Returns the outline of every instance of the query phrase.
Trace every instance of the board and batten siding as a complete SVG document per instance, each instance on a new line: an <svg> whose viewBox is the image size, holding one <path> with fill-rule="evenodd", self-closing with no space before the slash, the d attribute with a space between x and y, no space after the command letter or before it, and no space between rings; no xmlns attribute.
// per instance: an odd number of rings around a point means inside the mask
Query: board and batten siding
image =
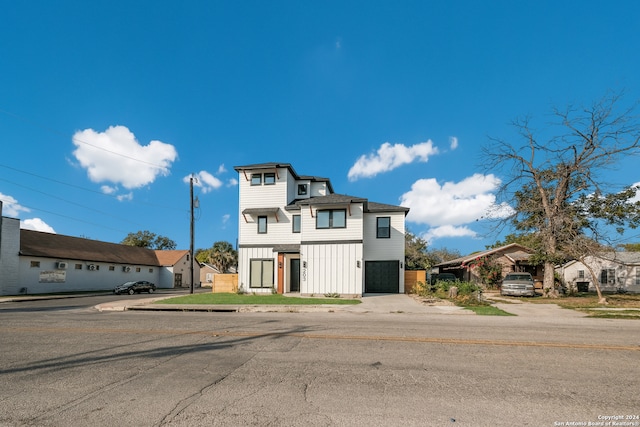
<svg viewBox="0 0 640 427"><path fill-rule="evenodd" d="M301 280L300 285L302 294L309 294L322 295L330 293L335 293L343 295L363 295L363 282L362 243L324 243L306 244L301 244Z"/></svg>
<svg viewBox="0 0 640 427"><path fill-rule="evenodd" d="M268 293L273 291L269 288L251 288L250 285L251 272L250 271L252 259L271 259L274 261L273 282L272 284L275 288L277 280L277 257L274 253L272 247L241 247L239 250L239 261L238 265L239 269L239 278L238 289L245 292Z"/></svg>

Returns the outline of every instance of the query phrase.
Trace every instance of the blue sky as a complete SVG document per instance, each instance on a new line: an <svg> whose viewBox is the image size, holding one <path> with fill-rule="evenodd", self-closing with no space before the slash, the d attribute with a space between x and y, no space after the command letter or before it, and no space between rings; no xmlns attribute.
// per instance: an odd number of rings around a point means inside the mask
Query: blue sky
<svg viewBox="0 0 640 427"><path fill-rule="evenodd" d="M625 90L628 102L640 99L640 3L633 1L332 1L312 2L290 1L58 1L4 2L0 16L0 196L4 204L3 215L20 218L23 227L119 243L130 231L147 230L173 239L181 249L189 248L189 175L199 177L195 193L200 201L196 225L196 248L207 248L220 239L236 243L238 190L234 166L266 162L290 162L299 174L329 177L337 193L365 197L375 202L409 205L408 229L429 239L431 247L444 247L465 253L480 250L497 239L482 219L502 178L481 162L479 149L493 137L511 139L515 133L510 121L528 115L544 130L552 107L591 102L611 91ZM640 175L630 160L613 172L614 181L625 186L640 182Z"/></svg>

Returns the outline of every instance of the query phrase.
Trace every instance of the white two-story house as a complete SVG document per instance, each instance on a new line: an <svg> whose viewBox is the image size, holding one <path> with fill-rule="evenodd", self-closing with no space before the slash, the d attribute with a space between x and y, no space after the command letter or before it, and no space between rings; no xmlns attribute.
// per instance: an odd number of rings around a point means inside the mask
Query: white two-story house
<svg viewBox="0 0 640 427"><path fill-rule="evenodd" d="M234 167L239 175L239 198L238 287L246 292L299 293L305 295L339 294L345 296L360 296L365 293L395 293L404 292L405 217L410 209L404 207L371 202L364 198L335 194L328 178L298 175L289 163L264 163Z"/></svg>

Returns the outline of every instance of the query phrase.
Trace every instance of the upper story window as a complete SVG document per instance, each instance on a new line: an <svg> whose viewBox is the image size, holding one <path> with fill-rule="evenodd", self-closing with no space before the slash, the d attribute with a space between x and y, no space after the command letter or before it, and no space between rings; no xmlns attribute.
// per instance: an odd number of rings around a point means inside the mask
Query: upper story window
<svg viewBox="0 0 640 427"><path fill-rule="evenodd" d="M308 193L308 185L306 184L298 184L298 195L307 195Z"/></svg>
<svg viewBox="0 0 640 427"><path fill-rule="evenodd" d="M324 210L316 212L316 229L339 228L346 228L346 209L340 209L338 210Z"/></svg>
<svg viewBox="0 0 640 427"><path fill-rule="evenodd" d="M258 222L258 233L261 234L266 234L267 232L267 217L265 216L260 216L257 218Z"/></svg>
<svg viewBox="0 0 640 427"><path fill-rule="evenodd" d="M253 173L255 174L251 174L251 185L261 185L262 183L262 174L258 173Z"/></svg>
<svg viewBox="0 0 640 427"><path fill-rule="evenodd" d="M295 233L300 233L301 231L301 215L293 215L292 220L292 232Z"/></svg>
<svg viewBox="0 0 640 427"><path fill-rule="evenodd" d="M265 173L264 176L264 184L267 185L273 185L277 182L276 181L275 173Z"/></svg>
<svg viewBox="0 0 640 427"><path fill-rule="evenodd" d="M378 217L377 220L377 228L376 237L379 238L390 238L390 228L391 230L390 221L390 217Z"/></svg>

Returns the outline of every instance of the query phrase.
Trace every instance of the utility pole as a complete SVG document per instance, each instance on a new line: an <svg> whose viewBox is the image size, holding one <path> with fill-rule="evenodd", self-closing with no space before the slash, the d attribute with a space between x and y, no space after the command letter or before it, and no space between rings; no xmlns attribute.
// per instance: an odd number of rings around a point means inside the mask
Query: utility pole
<svg viewBox="0 0 640 427"><path fill-rule="evenodd" d="M190 257L189 255L190 263L190 294L194 294L194 271L193 267L194 259L193 260L194 254L194 208L193 185L193 175L190 178Z"/></svg>

